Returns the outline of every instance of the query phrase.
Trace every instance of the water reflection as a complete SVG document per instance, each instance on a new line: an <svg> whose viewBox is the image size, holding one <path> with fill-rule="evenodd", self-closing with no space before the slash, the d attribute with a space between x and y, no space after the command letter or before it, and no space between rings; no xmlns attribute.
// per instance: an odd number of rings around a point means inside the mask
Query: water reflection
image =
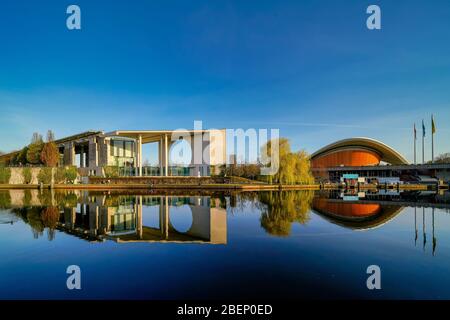
<svg viewBox="0 0 450 320"><path fill-rule="evenodd" d="M227 204L230 211L243 211L250 202L259 213L259 224L268 234L279 237L288 237L292 232L292 224L308 225L312 214L318 215L331 223L351 230L368 230L378 228L391 221L408 207L414 208L414 228L413 239L416 247L421 237L423 250L427 248L428 228L431 228L431 244L433 255L436 251L437 241L435 234L435 208L450 210L450 196L448 192L435 193L429 192L399 192L395 190L381 190L377 192L340 191L302 192L291 191L279 192L275 191L201 195L161 195L136 193L136 194L111 193L107 192L66 191L10 190L0 192L0 209L11 209L0 214L0 224L16 223L20 218L30 226L34 237L39 238L46 233L49 240L53 240L57 230L91 241L114 241L119 243L142 242L169 242L227 244ZM431 208L431 227L426 224L426 208ZM148 217L153 217L152 223Z"/></svg>
<svg viewBox="0 0 450 320"><path fill-rule="evenodd" d="M49 241L54 239L57 230L91 241L101 241L110 240L121 243L134 242L169 242L227 244L227 230L225 205L222 198L213 198L209 196L171 196L125 195L78 191L69 191L63 192L28 190L11 190L0 192L0 209L10 209L8 213L2 214L2 221L13 222L19 218L30 225L34 238L40 238L46 230ZM176 212L177 208L185 208L182 218L188 222L187 227L181 230L175 226L171 217L171 210ZM154 217L157 221L156 225L145 225L143 211L154 208L155 212L148 212L149 216L155 213Z"/></svg>
<svg viewBox="0 0 450 320"><path fill-rule="evenodd" d="M313 210L317 213L331 222L347 228L362 230L366 230L379 227L389 222L401 213L408 207L414 207L414 243L416 247L419 237L419 227L421 228L422 246L424 252L426 250L427 238L426 208L431 208L432 255L436 255L437 239L435 233L435 208L443 209L450 213L450 192L407 191L405 192L379 190L380 192L367 193L354 191L348 192L332 191L319 193L313 200ZM418 217L418 208L421 212L421 217ZM421 218L421 223L420 227L418 221Z"/></svg>

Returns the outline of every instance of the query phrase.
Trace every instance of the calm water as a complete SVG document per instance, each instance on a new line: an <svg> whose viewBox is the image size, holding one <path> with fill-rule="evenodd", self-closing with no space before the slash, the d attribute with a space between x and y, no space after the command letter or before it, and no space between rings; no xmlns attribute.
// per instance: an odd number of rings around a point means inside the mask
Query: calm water
<svg viewBox="0 0 450 320"><path fill-rule="evenodd" d="M450 195L427 193L343 194L339 193L285 192L190 194L167 194L69 191L65 192L0 191L0 299L101 299L288 298L450 298ZM66 285L68 265L79 265L82 273L82 290L67 290ZM374 264L380 266L382 290L368 290L366 286L366 268Z"/></svg>

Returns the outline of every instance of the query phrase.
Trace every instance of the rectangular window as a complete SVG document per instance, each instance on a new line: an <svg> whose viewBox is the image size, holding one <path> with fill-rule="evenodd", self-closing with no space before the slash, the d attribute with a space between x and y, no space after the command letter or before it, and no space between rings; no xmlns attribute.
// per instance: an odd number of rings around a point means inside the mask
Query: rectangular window
<svg viewBox="0 0 450 320"><path fill-rule="evenodd" d="M130 141L126 141L125 144L125 157L132 157L132 151L133 143Z"/></svg>
<svg viewBox="0 0 450 320"><path fill-rule="evenodd" d="M124 141L114 140L114 156L121 157L123 156L124 150Z"/></svg>

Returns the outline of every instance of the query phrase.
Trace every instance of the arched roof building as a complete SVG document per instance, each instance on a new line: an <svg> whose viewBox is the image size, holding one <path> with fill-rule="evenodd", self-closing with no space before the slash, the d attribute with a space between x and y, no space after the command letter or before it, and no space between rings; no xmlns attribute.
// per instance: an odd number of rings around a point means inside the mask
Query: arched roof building
<svg viewBox="0 0 450 320"><path fill-rule="evenodd" d="M372 166L379 165L381 161L394 165L403 165L408 164L408 161L398 152L389 146L379 141L373 139L362 137L357 137L355 138L343 139L328 145L320 149L311 155L311 164L312 168L323 168L345 166Z"/></svg>

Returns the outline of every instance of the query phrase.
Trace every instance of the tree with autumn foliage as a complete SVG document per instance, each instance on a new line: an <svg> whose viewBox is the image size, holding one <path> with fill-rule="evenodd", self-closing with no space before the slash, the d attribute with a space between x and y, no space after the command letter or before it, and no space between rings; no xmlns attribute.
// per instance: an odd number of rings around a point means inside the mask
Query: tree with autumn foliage
<svg viewBox="0 0 450 320"><path fill-rule="evenodd" d="M47 141L44 145L42 149L40 158L42 163L48 167L55 167L58 165L59 159L59 151L54 141L54 137L53 133L50 129L47 134Z"/></svg>

